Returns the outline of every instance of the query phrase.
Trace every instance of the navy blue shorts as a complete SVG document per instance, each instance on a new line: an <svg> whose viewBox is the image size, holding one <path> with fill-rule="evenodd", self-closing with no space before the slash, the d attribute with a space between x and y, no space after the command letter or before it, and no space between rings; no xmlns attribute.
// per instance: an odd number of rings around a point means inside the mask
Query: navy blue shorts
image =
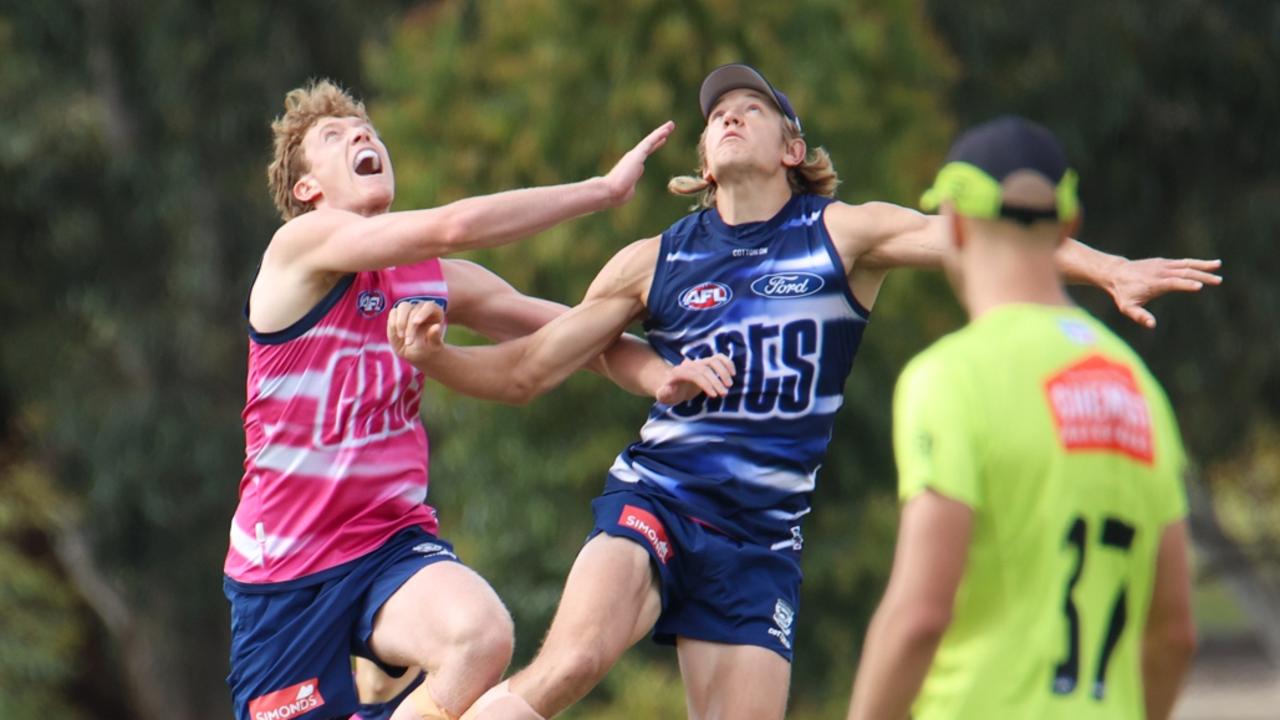
<svg viewBox="0 0 1280 720"><path fill-rule="evenodd" d="M224 591L231 605L231 671L227 679L237 720L311 720L348 719L358 708L350 656L366 657L395 678L403 674L406 668L390 666L376 658L368 645L376 614L394 592L423 567L442 561L458 561L450 544L415 526L401 531L373 552L345 564L298 580L268 584L245 584L224 577Z"/></svg>
<svg viewBox="0 0 1280 720"><path fill-rule="evenodd" d="M661 497L626 491L613 491L592 501L596 525L589 538L601 533L634 540L647 550L660 577L662 611L652 633L655 642L674 645L677 636L726 644L759 646L772 650L791 662L794 623L798 606L801 573L798 552L790 547L779 550L738 540L681 511Z"/></svg>

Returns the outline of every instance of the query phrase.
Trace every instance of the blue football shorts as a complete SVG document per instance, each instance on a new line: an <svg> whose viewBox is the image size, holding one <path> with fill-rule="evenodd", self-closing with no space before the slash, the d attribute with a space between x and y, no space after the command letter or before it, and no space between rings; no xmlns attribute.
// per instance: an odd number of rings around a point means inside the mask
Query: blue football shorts
<svg viewBox="0 0 1280 720"><path fill-rule="evenodd" d="M766 545L742 541L716 529L713 524L685 513L672 501L658 495L623 490L607 492L592 502L596 525L588 538L601 533L632 540L646 549L659 576L662 610L653 630L653 639L660 644L674 644L678 637L728 644L762 646L791 661L801 575L798 551L789 546L775 551Z"/></svg>
<svg viewBox="0 0 1280 720"><path fill-rule="evenodd" d="M349 658L353 655L368 658L393 677L401 676L406 668L387 665L375 657L368 645L377 611L407 580L424 567L442 561L458 561L451 544L415 527L403 529L370 554L319 573L284 583L246 584L224 577L224 591L231 608L230 686L237 720L325 720L350 717L359 707Z"/></svg>

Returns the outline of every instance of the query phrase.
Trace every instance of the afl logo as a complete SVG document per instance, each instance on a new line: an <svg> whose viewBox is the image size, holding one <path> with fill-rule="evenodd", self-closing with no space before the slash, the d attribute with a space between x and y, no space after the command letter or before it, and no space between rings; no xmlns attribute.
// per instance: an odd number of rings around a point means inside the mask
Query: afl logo
<svg viewBox="0 0 1280 720"><path fill-rule="evenodd" d="M726 285L715 282L704 282L688 288L681 292L679 298L679 305L688 310L702 311L720 307L732 301L732 291Z"/></svg>
<svg viewBox="0 0 1280 720"><path fill-rule="evenodd" d="M817 274L805 272L795 272L793 273L775 273L758 278L751 285L752 292L760 296L772 298L798 298L816 294L824 285L824 279Z"/></svg>
<svg viewBox="0 0 1280 720"><path fill-rule="evenodd" d="M356 300L357 308L361 315L368 318L372 318L383 312L386 307L386 297L381 291L376 289L362 291Z"/></svg>

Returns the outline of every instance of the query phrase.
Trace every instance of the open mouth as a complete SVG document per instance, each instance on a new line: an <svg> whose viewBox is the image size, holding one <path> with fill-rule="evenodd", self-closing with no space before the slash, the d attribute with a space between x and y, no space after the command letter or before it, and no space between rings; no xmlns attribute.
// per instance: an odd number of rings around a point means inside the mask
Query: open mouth
<svg viewBox="0 0 1280 720"><path fill-rule="evenodd" d="M358 175L366 176L371 175L381 174L383 168L381 158L375 150L366 148L359 151L355 157L354 171Z"/></svg>

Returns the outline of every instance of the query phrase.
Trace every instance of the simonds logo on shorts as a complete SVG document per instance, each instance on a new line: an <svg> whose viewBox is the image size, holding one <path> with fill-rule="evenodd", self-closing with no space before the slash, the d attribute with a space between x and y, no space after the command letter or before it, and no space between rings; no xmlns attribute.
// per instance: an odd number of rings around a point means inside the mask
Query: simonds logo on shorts
<svg viewBox="0 0 1280 720"><path fill-rule="evenodd" d="M664 564L669 560L673 552L664 528L655 516L643 509L629 505L624 505L618 521L619 525L637 531L649 542L660 561Z"/></svg>
<svg viewBox="0 0 1280 720"><path fill-rule="evenodd" d="M250 701L249 706L250 717L254 720L287 720L301 715L324 705L325 702L318 689L318 678L312 678L296 685L261 696Z"/></svg>

